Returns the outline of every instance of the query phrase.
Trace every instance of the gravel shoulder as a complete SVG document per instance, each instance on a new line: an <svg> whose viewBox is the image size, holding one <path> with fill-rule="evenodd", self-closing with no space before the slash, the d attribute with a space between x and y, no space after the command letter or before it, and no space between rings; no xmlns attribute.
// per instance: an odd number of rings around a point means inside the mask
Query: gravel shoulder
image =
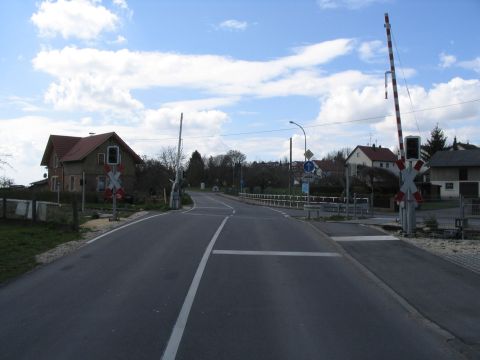
<svg viewBox="0 0 480 360"><path fill-rule="evenodd" d="M86 244L86 242L111 230L115 228L123 225L147 214L147 211L141 211L133 214L127 218L120 218L119 221L110 221L109 218L103 218L90 220L80 226L83 235L81 240L72 241L61 244L56 247L36 256L35 259L40 264L47 264L52 262L59 258L71 253Z"/></svg>
<svg viewBox="0 0 480 360"><path fill-rule="evenodd" d="M480 255L480 240L463 240L451 239L429 238L408 238L406 237L401 239L421 248L436 254L446 255L457 254L473 254Z"/></svg>

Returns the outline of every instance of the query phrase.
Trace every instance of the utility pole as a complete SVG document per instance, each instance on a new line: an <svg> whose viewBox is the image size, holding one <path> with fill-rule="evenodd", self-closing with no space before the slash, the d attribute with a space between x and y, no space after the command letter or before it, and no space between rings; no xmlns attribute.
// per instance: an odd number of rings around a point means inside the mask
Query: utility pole
<svg viewBox="0 0 480 360"><path fill-rule="evenodd" d="M385 97L387 100L387 77L390 72L391 76L393 90L395 109L397 128L401 161L405 163L405 154L401 121L397 84L394 60L391 32L391 26L389 22L389 17L388 13L385 13L385 24L390 64L390 71L385 72ZM412 206L415 211L413 204L412 196L411 192L408 192L406 201L399 202L399 218L403 231L409 232L409 227L407 223L410 223L409 218L411 219L411 211ZM399 173L400 181L400 188L403 184L403 181L401 173Z"/></svg>
<svg viewBox="0 0 480 360"><path fill-rule="evenodd" d="M290 156L288 176L289 186L289 195L292 195L292 137L290 137Z"/></svg>
<svg viewBox="0 0 480 360"><path fill-rule="evenodd" d="M181 176L180 171L181 144L181 139L183 119L183 113L181 113L179 134L177 154L176 163L176 175L175 180L172 185L170 200L170 208L174 209L178 209L181 207L180 196L180 180Z"/></svg>
<svg viewBox="0 0 480 360"><path fill-rule="evenodd" d="M83 171L82 174L82 213L86 212L85 211L85 185L86 187L85 180L85 171Z"/></svg>
<svg viewBox="0 0 480 360"><path fill-rule="evenodd" d="M346 217L348 220L349 216L349 198L350 194L349 189L350 186L349 181L350 174L349 173L349 164L347 163L345 163L345 172L346 180L345 178L346 190L345 192L346 196Z"/></svg>

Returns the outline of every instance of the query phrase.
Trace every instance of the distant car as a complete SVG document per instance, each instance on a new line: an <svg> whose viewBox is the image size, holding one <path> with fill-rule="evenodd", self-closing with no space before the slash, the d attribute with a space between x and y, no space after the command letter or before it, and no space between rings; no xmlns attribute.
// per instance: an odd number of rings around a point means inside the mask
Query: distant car
<svg viewBox="0 0 480 360"><path fill-rule="evenodd" d="M218 192L219 191L219 187L217 186L213 186L212 189L213 192Z"/></svg>

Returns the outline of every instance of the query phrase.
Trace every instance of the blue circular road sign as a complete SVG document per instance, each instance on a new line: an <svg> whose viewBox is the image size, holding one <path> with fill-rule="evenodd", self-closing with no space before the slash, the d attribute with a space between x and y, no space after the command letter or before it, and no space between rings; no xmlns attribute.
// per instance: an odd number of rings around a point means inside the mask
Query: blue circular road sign
<svg viewBox="0 0 480 360"><path fill-rule="evenodd" d="M309 173L314 171L315 167L314 163L312 162L314 161L306 161L304 164L303 169L304 167L304 171Z"/></svg>

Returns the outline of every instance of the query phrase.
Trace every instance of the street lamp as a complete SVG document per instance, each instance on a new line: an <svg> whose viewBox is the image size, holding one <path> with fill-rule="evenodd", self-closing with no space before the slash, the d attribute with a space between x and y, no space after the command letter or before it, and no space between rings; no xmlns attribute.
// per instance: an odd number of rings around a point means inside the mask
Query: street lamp
<svg viewBox="0 0 480 360"><path fill-rule="evenodd" d="M293 121L289 121L290 124L293 124L297 126L303 131L304 135L305 143L304 147L304 151L305 163L307 160L307 155L306 157L307 152L307 148L306 135L304 128L299 124ZM310 186L308 186L307 195L307 204L310 205Z"/></svg>
<svg viewBox="0 0 480 360"><path fill-rule="evenodd" d="M305 143L304 147L304 151L305 161L307 160L306 158L307 144L306 139L306 135L305 131L303 127L297 123L293 121L289 121L290 124L293 124L297 126L303 131L304 135Z"/></svg>

